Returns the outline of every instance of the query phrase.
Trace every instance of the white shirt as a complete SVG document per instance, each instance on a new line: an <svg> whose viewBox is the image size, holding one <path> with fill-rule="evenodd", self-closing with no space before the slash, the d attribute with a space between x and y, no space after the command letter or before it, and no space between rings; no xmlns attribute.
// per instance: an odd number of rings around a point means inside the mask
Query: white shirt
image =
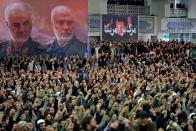
<svg viewBox="0 0 196 131"><path fill-rule="evenodd" d="M30 71L34 71L33 70L34 61L30 62L29 61L28 67L29 72Z"/></svg>

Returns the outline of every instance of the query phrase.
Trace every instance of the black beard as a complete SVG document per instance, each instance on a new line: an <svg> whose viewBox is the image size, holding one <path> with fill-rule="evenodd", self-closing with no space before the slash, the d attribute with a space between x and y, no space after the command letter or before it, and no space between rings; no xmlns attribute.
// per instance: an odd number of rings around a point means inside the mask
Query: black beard
<svg viewBox="0 0 196 131"><path fill-rule="evenodd" d="M189 109L190 112L193 112L195 110L193 109Z"/></svg>

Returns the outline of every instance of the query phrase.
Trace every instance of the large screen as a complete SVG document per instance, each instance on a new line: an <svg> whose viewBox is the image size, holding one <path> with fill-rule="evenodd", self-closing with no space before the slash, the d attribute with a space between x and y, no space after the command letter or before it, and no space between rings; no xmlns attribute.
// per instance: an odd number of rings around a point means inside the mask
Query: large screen
<svg viewBox="0 0 196 131"><path fill-rule="evenodd" d="M48 54L48 55L63 56L79 55L79 56L83 57L86 51L86 47L88 31L88 0L5 0L0 0L0 56L15 55L19 56L24 55L30 56Z"/></svg>
<svg viewBox="0 0 196 131"><path fill-rule="evenodd" d="M105 40L129 40L129 39L133 40L137 40L138 38L138 16L126 15L103 15L102 18L102 39Z"/></svg>

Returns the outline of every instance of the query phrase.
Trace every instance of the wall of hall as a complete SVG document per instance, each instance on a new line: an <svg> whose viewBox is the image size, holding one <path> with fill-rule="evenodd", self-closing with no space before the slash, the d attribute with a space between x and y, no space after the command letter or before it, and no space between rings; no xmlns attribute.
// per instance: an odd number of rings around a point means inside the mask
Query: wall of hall
<svg viewBox="0 0 196 131"><path fill-rule="evenodd" d="M188 2L188 17L191 18L196 18L196 0L187 0Z"/></svg>
<svg viewBox="0 0 196 131"><path fill-rule="evenodd" d="M148 3L149 6L150 4L150 9L151 15L155 15L156 16L155 25L155 34L154 32L153 36L157 36L157 39L162 39L161 24L161 20L164 16L165 18L165 5L168 4L168 0L149 0ZM150 34L146 35L149 36L149 35Z"/></svg>
<svg viewBox="0 0 196 131"><path fill-rule="evenodd" d="M107 0L88 0L88 6L89 4L88 8L88 11L89 15L94 14L107 14Z"/></svg>

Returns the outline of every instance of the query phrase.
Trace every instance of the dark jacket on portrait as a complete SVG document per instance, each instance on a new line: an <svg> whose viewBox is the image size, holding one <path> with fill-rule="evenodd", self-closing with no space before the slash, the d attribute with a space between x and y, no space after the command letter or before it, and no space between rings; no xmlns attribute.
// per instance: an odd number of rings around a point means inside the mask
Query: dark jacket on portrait
<svg viewBox="0 0 196 131"><path fill-rule="evenodd" d="M21 55L28 56L33 56L46 55L46 50L47 48L39 43L35 41L33 41L31 37L23 44L23 45L21 49L22 50L15 49L13 46L13 41L11 40L3 42L0 43L0 56L5 56L9 55L14 56L23 56Z"/></svg>
<svg viewBox="0 0 196 131"><path fill-rule="evenodd" d="M74 56L78 55L79 57L84 58L86 51L86 44L85 44L81 42L74 36L68 43L65 47L63 47L59 46L57 40L55 39L52 43L51 41L48 45L48 50L47 50L49 55L52 56L64 57L65 56Z"/></svg>

